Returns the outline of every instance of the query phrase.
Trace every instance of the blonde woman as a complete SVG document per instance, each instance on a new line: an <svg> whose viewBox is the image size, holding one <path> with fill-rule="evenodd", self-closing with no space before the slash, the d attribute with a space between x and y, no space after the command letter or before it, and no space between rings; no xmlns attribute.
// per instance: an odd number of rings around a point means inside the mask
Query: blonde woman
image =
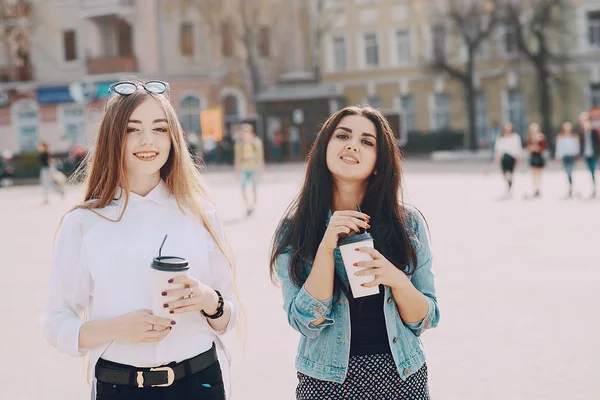
<svg viewBox="0 0 600 400"><path fill-rule="evenodd" d="M141 82L132 81L114 83L92 154L86 160L85 200L64 216L57 235L48 301L41 320L45 338L61 352L76 356L89 356L94 385L92 395L97 399L225 399L223 375L227 375L227 363L220 364L215 348L221 343L217 337L233 328L236 314L233 266L228 255L220 222L200 183L198 173L187 150L182 131L175 112L167 96L168 84L160 81ZM162 254L181 256L189 261L189 274L176 277L169 283L186 285L183 289L170 289L159 294L153 292L153 277L150 265L165 235L169 235ZM178 322L152 315L152 299L156 294L180 299L163 304L169 313L178 316Z"/></svg>

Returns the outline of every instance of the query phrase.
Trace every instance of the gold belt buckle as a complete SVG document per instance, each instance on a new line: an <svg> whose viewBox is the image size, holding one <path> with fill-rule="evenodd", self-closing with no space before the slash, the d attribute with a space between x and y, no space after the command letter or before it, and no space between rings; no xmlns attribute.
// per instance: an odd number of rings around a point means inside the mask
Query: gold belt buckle
<svg viewBox="0 0 600 400"><path fill-rule="evenodd" d="M163 384L151 385L151 387L167 387L172 385L175 379L174 370L170 367L163 367L150 368L150 371L163 371L167 372L167 383ZM137 377L136 381L139 389L144 387L144 380L143 371L137 371Z"/></svg>

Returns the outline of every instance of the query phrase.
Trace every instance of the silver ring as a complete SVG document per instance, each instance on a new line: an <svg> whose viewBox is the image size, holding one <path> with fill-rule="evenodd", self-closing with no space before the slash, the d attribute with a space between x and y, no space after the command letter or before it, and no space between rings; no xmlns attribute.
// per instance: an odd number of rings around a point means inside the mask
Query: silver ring
<svg viewBox="0 0 600 400"><path fill-rule="evenodd" d="M188 296L187 297L188 299L193 297L194 295L193 289L190 287L189 290L190 288L190 292Z"/></svg>
<svg viewBox="0 0 600 400"><path fill-rule="evenodd" d="M152 328L151 330L154 331L155 329L155 328L154 324L151 324Z"/></svg>

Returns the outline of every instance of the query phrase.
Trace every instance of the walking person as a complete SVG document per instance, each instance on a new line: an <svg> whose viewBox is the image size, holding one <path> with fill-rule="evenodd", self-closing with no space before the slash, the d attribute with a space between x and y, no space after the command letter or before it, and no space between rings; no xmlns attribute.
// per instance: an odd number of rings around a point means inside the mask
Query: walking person
<svg viewBox="0 0 600 400"><path fill-rule="evenodd" d="M538 123L531 123L529 129L526 141L526 147L530 155L529 163L531 168L533 181L533 197L540 197L541 184L545 165L545 159L544 154L548 148L548 143L546 137L541 131Z"/></svg>
<svg viewBox="0 0 600 400"><path fill-rule="evenodd" d="M37 147L39 160L41 165L40 174L40 180L43 190L43 203L48 204L51 191L58 193L63 199L65 194L65 183L63 179L64 176L59 176L60 172L56 168L56 166L49 153L49 147L47 143L41 140ZM58 174L58 180L56 180L54 176Z"/></svg>
<svg viewBox="0 0 600 400"><path fill-rule="evenodd" d="M111 96L100 125L96 144L86 166L85 199L64 216L55 240L55 254L51 273L49 295L41 320L44 336L58 351L74 356L89 356L93 384L92 396L98 399L225 399L224 377L228 372L228 364L219 362L216 349L221 348L218 336L234 327L236 312L233 266L214 206L208 199L190 155L174 109L166 95L168 83L158 81L142 82L117 82L110 87ZM183 257L189 264L189 272L159 283L169 288L158 294L154 288L155 276L150 266L165 235L169 238L164 244L167 255ZM163 300L166 318L155 315L153 300Z"/></svg>
<svg viewBox="0 0 600 400"><path fill-rule="evenodd" d="M392 128L381 112L373 108L351 106L336 112L324 123L308 156L304 185L276 232L270 260L271 278L281 284L285 311L290 325L301 334L296 361L299 382L296 389L296 399L407 399L414 400L429 399L428 376L420 335L426 330L437 326L439 319L427 225L420 212L404 203L402 197L402 165ZM359 247L356 251L373 259L344 266L337 240L370 228L375 247ZM350 290L348 268L354 269L354 275L373 278L362 287L375 288L376 295L355 298Z"/></svg>
<svg viewBox="0 0 600 400"><path fill-rule="evenodd" d="M521 138L514 130L513 124L509 122L504 124L503 130L500 136L496 139L495 148L495 161L501 165L501 170L507 186L507 197L511 197L513 184L515 166L521 157L523 150Z"/></svg>
<svg viewBox="0 0 600 400"><path fill-rule="evenodd" d="M264 154L262 142L257 138L252 125L248 123L245 123L240 126L240 132L241 136L235 144L235 172L241 174L241 188L246 210L247 217L251 215L255 209L257 204L257 197L258 175L264 173ZM248 195L247 190L249 184L252 192L251 196Z"/></svg>
<svg viewBox="0 0 600 400"><path fill-rule="evenodd" d="M589 115L587 113L581 117L581 122L580 145L582 157L586 164L591 176L592 186L591 198L595 198L597 194L596 185L596 178L595 174L598 162L598 158L600 157L600 135L599 131L593 128Z"/></svg>
<svg viewBox="0 0 600 400"><path fill-rule="evenodd" d="M563 166L567 175L569 186L567 198L572 198L573 194L573 180L572 175L575 164L581 152L579 139L573 130L572 124L569 122L565 122L562 126L561 130L557 136L555 156L556 160L562 161Z"/></svg>

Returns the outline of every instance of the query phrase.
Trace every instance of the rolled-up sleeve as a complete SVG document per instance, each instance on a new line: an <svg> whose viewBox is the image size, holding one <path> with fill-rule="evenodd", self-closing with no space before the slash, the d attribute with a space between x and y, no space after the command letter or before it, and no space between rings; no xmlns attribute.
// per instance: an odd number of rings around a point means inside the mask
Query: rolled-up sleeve
<svg viewBox="0 0 600 400"><path fill-rule="evenodd" d="M233 271L227 259L213 240L209 240L209 263L211 272L209 274L211 278L210 282L205 282L212 288L218 290L221 294L225 302L229 304L231 311L230 319L226 328L224 331L216 331L209 323L209 326L215 334L222 335L231 331L235 326L238 314L238 302L235 294L233 280ZM227 245L221 223L214 211L209 214L209 218L214 230L217 235L218 239L223 246Z"/></svg>
<svg viewBox="0 0 600 400"><path fill-rule="evenodd" d="M40 319L43 335L47 341L61 352L74 356L84 356L88 349L79 349L79 331L84 321L83 317L89 305L90 297L91 277L81 258L82 247L83 243L80 217L83 210L75 210L65 215L56 237L53 261L50 277L49 294Z"/></svg>
<svg viewBox="0 0 600 400"><path fill-rule="evenodd" d="M415 323L404 323L415 335L419 336L427 329L435 328L439 324L440 315L435 288L434 279L434 272L432 267L433 255L431 249L428 231L426 223L420 212L414 209L411 213L413 220L413 228L415 232L418 264L416 270L411 279L412 285L427 298L429 305L427 314L422 321Z"/></svg>
<svg viewBox="0 0 600 400"><path fill-rule="evenodd" d="M322 330L335 323L335 322L330 316L333 304L333 298L324 301L320 301L316 299L302 287L296 286L291 280L289 276L289 264L291 258L289 252L278 256L276 260L276 267L279 280L281 285L284 303L283 308L287 315L289 325L307 338L314 338L318 337ZM326 319L319 325L312 324L312 322L322 317Z"/></svg>

